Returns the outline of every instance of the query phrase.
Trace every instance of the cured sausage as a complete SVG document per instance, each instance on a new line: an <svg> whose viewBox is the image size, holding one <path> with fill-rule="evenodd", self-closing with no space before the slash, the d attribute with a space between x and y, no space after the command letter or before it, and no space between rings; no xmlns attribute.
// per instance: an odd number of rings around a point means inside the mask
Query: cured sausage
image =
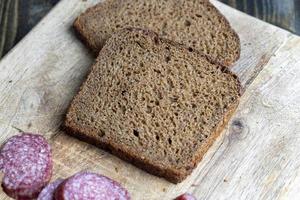
<svg viewBox="0 0 300 200"><path fill-rule="evenodd" d="M2 182L2 186L5 193L11 197L17 199L32 199L37 197L39 193L43 188L49 181L51 177L53 164L51 154L51 147L43 136L35 134L27 133L22 133L24 134L14 136L7 140L2 146L0 150L0 170L4 175Z"/></svg>
<svg viewBox="0 0 300 200"><path fill-rule="evenodd" d="M197 200L193 195L186 193L184 194L183 194L177 197L175 200Z"/></svg>
<svg viewBox="0 0 300 200"><path fill-rule="evenodd" d="M58 187L63 181L63 179L57 179L57 180L51 183L42 190L37 199L38 200L53 200L54 198L54 193L55 191Z"/></svg>
<svg viewBox="0 0 300 200"><path fill-rule="evenodd" d="M85 172L79 172L62 183L56 191L55 194L55 200L83 200L81 199L89 200L99 200L97 199L106 200L130 200L130 196L126 189L125 189L118 183L105 176L99 175L95 173Z"/></svg>

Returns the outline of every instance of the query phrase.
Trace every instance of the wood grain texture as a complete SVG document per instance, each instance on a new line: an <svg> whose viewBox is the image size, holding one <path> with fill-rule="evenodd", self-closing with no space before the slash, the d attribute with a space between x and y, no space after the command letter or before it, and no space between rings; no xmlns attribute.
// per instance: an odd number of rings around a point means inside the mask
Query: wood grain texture
<svg viewBox="0 0 300 200"><path fill-rule="evenodd" d="M78 14L97 2L97 0L77 1L62 0L42 22L1 61L0 86L0 143L18 132L16 128L29 132L37 132L43 134L51 143L54 156L54 177L66 177L81 170L89 170L104 174L122 183L130 192L134 200L169 200L182 193L188 191L194 194L200 199L293 199L294 195L298 195L300 179L300 164L298 139L300 139L300 127L297 122L300 118L300 70L299 66L300 46L300 39L296 36L235 10L216 1L212 1L228 19L241 38L242 48L241 58L236 64L233 69L239 76L246 91L241 101L239 108L222 135L218 139L192 174L182 183L175 185L157 177L148 174L100 149L80 141L65 134L60 128L68 105L88 72L93 59L87 50L76 37L71 27L72 22ZM4 193L0 191L0 199L8 199Z"/></svg>
<svg viewBox="0 0 300 200"><path fill-rule="evenodd" d="M299 62L297 58L300 54L300 39L296 37L291 37L274 55L269 62L247 90L243 97L239 108L235 116L232 120L231 126L226 130L225 135L213 156L204 167L205 173L200 173L196 183L200 186L192 191L201 199L298 199L299 179L300 166L298 144L300 136L299 131L300 127L298 124L300 113L300 103L299 98L300 86L300 75Z"/></svg>
<svg viewBox="0 0 300 200"><path fill-rule="evenodd" d="M18 42L47 14L59 0L1 0L0 3L0 59L4 55Z"/></svg>
<svg viewBox="0 0 300 200"><path fill-rule="evenodd" d="M15 39L17 31L17 27L18 15L17 16L18 10L18 0L1 0L0 3L0 58L5 53L13 46Z"/></svg>
<svg viewBox="0 0 300 200"><path fill-rule="evenodd" d="M21 40L40 20L54 7L59 0L25 0L27 1L22 0L18 0L19 3L18 16L19 14L18 27L15 43Z"/></svg>
<svg viewBox="0 0 300 200"><path fill-rule="evenodd" d="M270 23L291 31L298 34L300 33L300 26L299 28L300 22L300 9L299 11L300 4L300 0L220 0L220 1L240 10L248 14L256 17Z"/></svg>

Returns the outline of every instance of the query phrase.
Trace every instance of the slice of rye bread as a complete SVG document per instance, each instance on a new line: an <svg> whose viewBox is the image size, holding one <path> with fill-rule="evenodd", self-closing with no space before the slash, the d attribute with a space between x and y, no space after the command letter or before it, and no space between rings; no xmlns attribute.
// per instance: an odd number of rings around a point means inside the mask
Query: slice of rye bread
<svg viewBox="0 0 300 200"><path fill-rule="evenodd" d="M89 9L75 20L74 26L82 39L97 55L107 40L111 35L115 31L125 27L135 27L152 30L160 34L160 37L166 38L196 49L208 55L225 66L229 66L235 62L240 57L240 44L239 37L231 27L229 23L225 18L209 1L199 0L168 0L164 1L160 0L107 0Z"/></svg>
<svg viewBox="0 0 300 200"><path fill-rule="evenodd" d="M114 34L107 42L101 51L86 80L73 100L66 115L65 125L69 133L88 142L109 150L116 155L155 175L163 177L174 183L180 182L189 175L220 133L237 106L241 93L241 88L238 78L225 67L215 63L207 56L165 39L160 39L156 33L140 29L126 28Z"/></svg>

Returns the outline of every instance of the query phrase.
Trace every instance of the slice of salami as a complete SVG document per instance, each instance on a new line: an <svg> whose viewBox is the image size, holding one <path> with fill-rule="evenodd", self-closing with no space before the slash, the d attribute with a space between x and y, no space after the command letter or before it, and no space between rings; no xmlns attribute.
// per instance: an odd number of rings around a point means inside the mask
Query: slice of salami
<svg viewBox="0 0 300 200"><path fill-rule="evenodd" d="M29 199L36 198L45 185L48 183L51 177L53 164L52 163L51 150L50 146L46 140L43 136L29 133L24 133L20 135L14 136L7 140L2 146L0 152L0 162L1 172L4 173L4 177L2 181L2 185L4 192L11 197L17 199Z"/></svg>
<svg viewBox="0 0 300 200"><path fill-rule="evenodd" d="M177 197L175 200L197 200L194 196L188 193L184 193L186 194L183 194Z"/></svg>
<svg viewBox="0 0 300 200"><path fill-rule="evenodd" d="M58 187L64 180L62 179L57 179L57 180L49 184L42 190L37 199L38 200L53 200L54 198L54 193L55 191Z"/></svg>
<svg viewBox="0 0 300 200"><path fill-rule="evenodd" d="M101 200L130 200L130 196L126 189L125 189L118 183L105 176L99 175L95 173L85 172L80 172L69 178L61 184L55 193L55 199L58 200Z"/></svg>

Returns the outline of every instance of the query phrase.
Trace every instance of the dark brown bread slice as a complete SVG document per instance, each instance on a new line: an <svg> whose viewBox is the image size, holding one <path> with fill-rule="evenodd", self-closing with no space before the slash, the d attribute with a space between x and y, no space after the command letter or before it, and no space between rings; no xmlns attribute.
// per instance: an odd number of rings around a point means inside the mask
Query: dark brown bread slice
<svg viewBox="0 0 300 200"><path fill-rule="evenodd" d="M74 24L75 28L79 33L81 37L90 48L98 55L98 53L112 33L124 27L137 27L152 30L160 34L160 36L186 45L201 51L226 66L229 66L239 58L240 52L240 43L239 38L223 15L208 1L200 0L134 0L107 0L89 9L78 17Z"/></svg>
<svg viewBox="0 0 300 200"><path fill-rule="evenodd" d="M73 100L66 116L65 125L71 134L104 148L153 174L164 177L174 183L180 182L189 175L214 141L237 106L240 95L240 85L237 77L226 68L213 62L206 56L173 42L160 38L154 32L128 28L118 32L111 37L101 51L87 79L81 87L79 92Z"/></svg>

